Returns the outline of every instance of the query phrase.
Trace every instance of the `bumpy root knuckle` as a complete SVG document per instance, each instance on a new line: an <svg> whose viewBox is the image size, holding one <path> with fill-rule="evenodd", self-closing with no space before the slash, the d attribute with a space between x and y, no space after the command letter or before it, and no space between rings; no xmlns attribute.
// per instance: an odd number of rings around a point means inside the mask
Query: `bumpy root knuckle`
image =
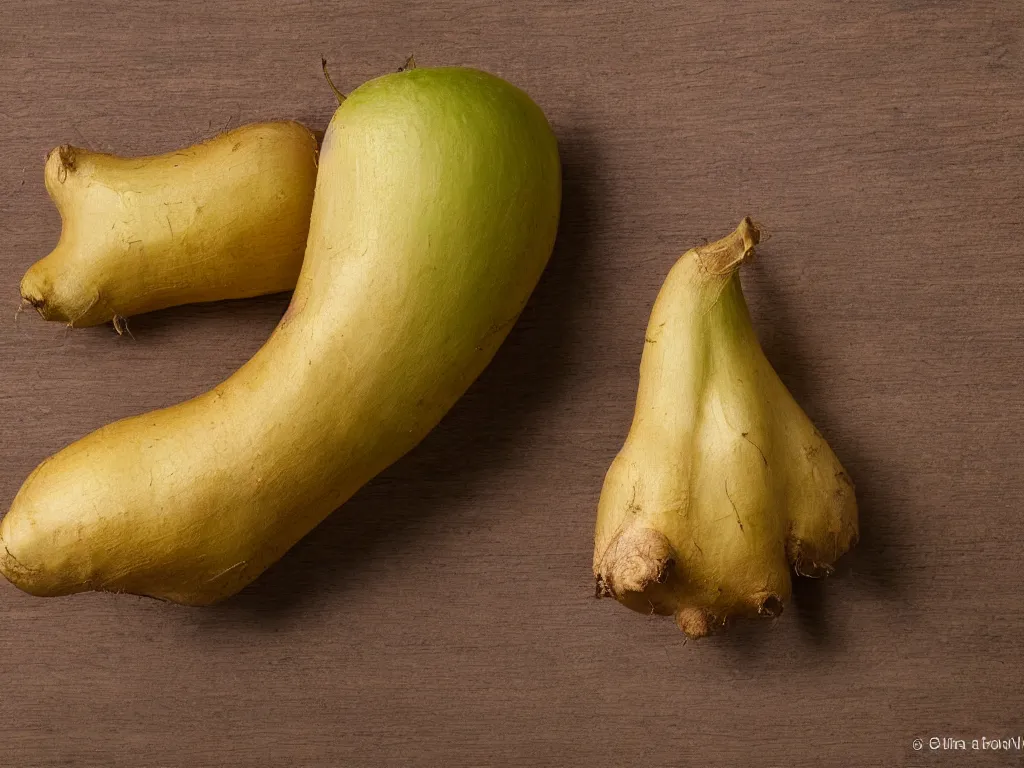
<svg viewBox="0 0 1024 768"><path fill-rule="evenodd" d="M663 534L648 528L632 528L618 534L609 546L596 570L599 586L604 595L610 593L620 596L628 592L642 592L652 584L665 584L671 575L674 565L671 545Z"/></svg>

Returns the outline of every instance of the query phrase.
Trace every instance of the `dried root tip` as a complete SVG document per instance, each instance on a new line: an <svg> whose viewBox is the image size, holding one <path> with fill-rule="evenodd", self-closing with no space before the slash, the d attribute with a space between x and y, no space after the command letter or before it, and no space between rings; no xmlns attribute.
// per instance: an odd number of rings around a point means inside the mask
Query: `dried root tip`
<svg viewBox="0 0 1024 768"><path fill-rule="evenodd" d="M20 301L17 309L14 316L15 324L17 324L21 314L30 303L23 296Z"/></svg>
<svg viewBox="0 0 1024 768"><path fill-rule="evenodd" d="M71 145L65 144L54 148L47 156L46 163L47 169L56 179L61 184L65 183L69 175L75 171L77 159L78 149Z"/></svg>
<svg viewBox="0 0 1024 768"><path fill-rule="evenodd" d="M809 552L809 548L801 540L791 539L787 544L787 556L797 575L810 578L824 578L834 573L833 565L815 557Z"/></svg>
<svg viewBox="0 0 1024 768"><path fill-rule="evenodd" d="M678 626L690 639L698 639L707 636L716 630L724 627L726 623L725 617L720 618L703 609L694 607L682 607L677 611L675 618Z"/></svg>
<svg viewBox="0 0 1024 768"><path fill-rule="evenodd" d="M794 570L799 576L811 578L824 578L834 574L834 569L832 565L825 563L816 562L809 559L798 559L793 563Z"/></svg>
<svg viewBox="0 0 1024 768"><path fill-rule="evenodd" d="M42 307L45 302L41 297L29 296L23 294L20 296L19 309L19 313L27 307L32 307L38 310Z"/></svg>
<svg viewBox="0 0 1024 768"><path fill-rule="evenodd" d="M51 319L51 313L49 309L45 298L34 283L23 281L21 288L21 300L18 312L19 316L26 306L32 306L42 318L47 320Z"/></svg>
<svg viewBox="0 0 1024 768"><path fill-rule="evenodd" d="M76 164L76 156L77 152L76 148L70 145L61 145L58 149L61 164L69 171L74 171Z"/></svg>
<svg viewBox="0 0 1024 768"><path fill-rule="evenodd" d="M112 319L113 326L118 335L122 336L126 334L133 339L135 339L131 332L128 325L128 318L120 315L115 314Z"/></svg>
<svg viewBox="0 0 1024 768"><path fill-rule="evenodd" d="M676 624L689 638L701 638L726 627L729 621L730 613L715 614L706 609L690 605L681 607L675 613ZM758 617L775 618L781 615L784 609L783 599L777 594L766 592L754 595L745 605L735 606L736 616L748 616L755 610Z"/></svg>
<svg viewBox="0 0 1024 768"><path fill-rule="evenodd" d="M754 248L761 240L761 233L758 227L748 215L740 223L736 230L720 240L694 249L703 271L711 275L724 276L731 274L745 261L753 256Z"/></svg>
<svg viewBox="0 0 1024 768"><path fill-rule="evenodd" d="M757 606L758 614L763 617L775 618L781 615L784 608L784 604L779 596L772 594L768 594L759 598Z"/></svg>
<svg viewBox="0 0 1024 768"><path fill-rule="evenodd" d="M631 528L620 533L613 540L595 569L600 596L611 595L621 599L628 593L642 593L650 586L665 584L674 568L671 545L664 535L650 528Z"/></svg>

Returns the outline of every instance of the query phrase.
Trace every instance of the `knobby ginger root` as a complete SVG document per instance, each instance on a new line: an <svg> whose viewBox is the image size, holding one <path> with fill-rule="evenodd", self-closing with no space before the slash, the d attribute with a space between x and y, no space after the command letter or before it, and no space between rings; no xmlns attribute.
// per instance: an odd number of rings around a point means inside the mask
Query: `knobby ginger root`
<svg viewBox="0 0 1024 768"><path fill-rule="evenodd" d="M732 234L717 242L686 252L671 270L653 308L646 335L635 415L627 440L607 474L599 505L593 560L598 596L612 596L637 612L673 615L685 634L699 638L736 616L777 615L791 594L790 565L799 575L822 576L831 572L834 561L854 544L859 533L853 484L824 439L791 396L763 354L753 329L740 285L738 269L759 241L759 231L748 217Z"/></svg>
<svg viewBox="0 0 1024 768"><path fill-rule="evenodd" d="M205 143L156 157L124 158L65 145L50 151L44 169L45 186L62 217L62 232L55 250L30 268L21 282L22 300L35 307L44 318L82 327L113 321L120 332L122 318L175 305L260 295L294 289L303 257L317 172L317 141L312 132L297 122L283 121L248 125L222 134Z"/></svg>
<svg viewBox="0 0 1024 768"><path fill-rule="evenodd" d="M432 429L489 362L520 313L551 255L559 216L561 181L556 141L541 110L523 92L494 76L463 68L414 69L378 78L353 91L337 110L324 139L306 254L291 305L267 344L229 380L189 402L114 423L83 438L42 463L25 482L0 526L0 571L17 586L35 595L58 595L87 590L125 591L191 604L212 603L240 590L371 478L412 448Z"/></svg>

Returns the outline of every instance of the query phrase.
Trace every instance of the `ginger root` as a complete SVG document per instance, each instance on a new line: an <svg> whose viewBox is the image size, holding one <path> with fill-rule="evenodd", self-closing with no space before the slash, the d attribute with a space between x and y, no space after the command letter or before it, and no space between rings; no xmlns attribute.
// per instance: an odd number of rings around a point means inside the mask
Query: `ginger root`
<svg viewBox="0 0 1024 768"><path fill-rule="evenodd" d="M737 616L778 615L791 593L790 566L803 576L827 576L834 562L856 542L859 530L853 484L824 439L798 406L765 357L753 330L737 272L760 239L758 229L748 217L727 238L686 252L670 272L654 306L647 331L634 419L627 439L607 474L599 505L593 560L598 596L612 596L637 612L674 615L681 630L691 637L702 637Z"/></svg>
<svg viewBox="0 0 1024 768"><path fill-rule="evenodd" d="M175 305L254 296L293 289L302 263L317 172L317 139L311 131L297 122L283 121L248 125L222 134L206 142L160 156L124 158L64 145L49 152L44 169L45 186L62 217L62 232L55 250L29 268L21 283L21 296L43 316L78 328L112 321L119 332L123 331L123 318Z"/></svg>

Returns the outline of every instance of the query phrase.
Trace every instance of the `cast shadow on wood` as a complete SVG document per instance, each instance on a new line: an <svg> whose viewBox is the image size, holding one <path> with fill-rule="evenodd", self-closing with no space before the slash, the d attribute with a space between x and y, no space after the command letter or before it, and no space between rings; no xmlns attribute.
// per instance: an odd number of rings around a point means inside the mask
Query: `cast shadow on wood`
<svg viewBox="0 0 1024 768"><path fill-rule="evenodd" d="M127 322L127 330L131 333L127 341L146 346L158 346L171 337L176 337L186 332L197 334L209 333L213 325L224 326L226 334L232 328L256 324L268 324L272 329L287 307L291 293L285 292L259 297L225 300L179 306L147 313L130 318ZM98 330L115 332L108 322ZM253 347L253 353L267 340L263 338ZM90 332L95 329L82 329Z"/></svg>
<svg viewBox="0 0 1024 768"><path fill-rule="evenodd" d="M513 455L539 404L554 397L572 360L572 345L567 332L577 307L586 299L585 286L580 284L581 265L588 255L594 203L598 199L595 151L587 134L576 132L561 137L560 147L563 169L563 198L559 231L551 261L516 325L484 373L421 444L370 483L324 521L249 587L215 608L202 610L203 623L229 622L264 626L287 620L305 606L318 604L341 591L358 589L367 579L367 564L378 558L401 557L401 550L424 534L425 522L487 483L492 471Z"/></svg>

